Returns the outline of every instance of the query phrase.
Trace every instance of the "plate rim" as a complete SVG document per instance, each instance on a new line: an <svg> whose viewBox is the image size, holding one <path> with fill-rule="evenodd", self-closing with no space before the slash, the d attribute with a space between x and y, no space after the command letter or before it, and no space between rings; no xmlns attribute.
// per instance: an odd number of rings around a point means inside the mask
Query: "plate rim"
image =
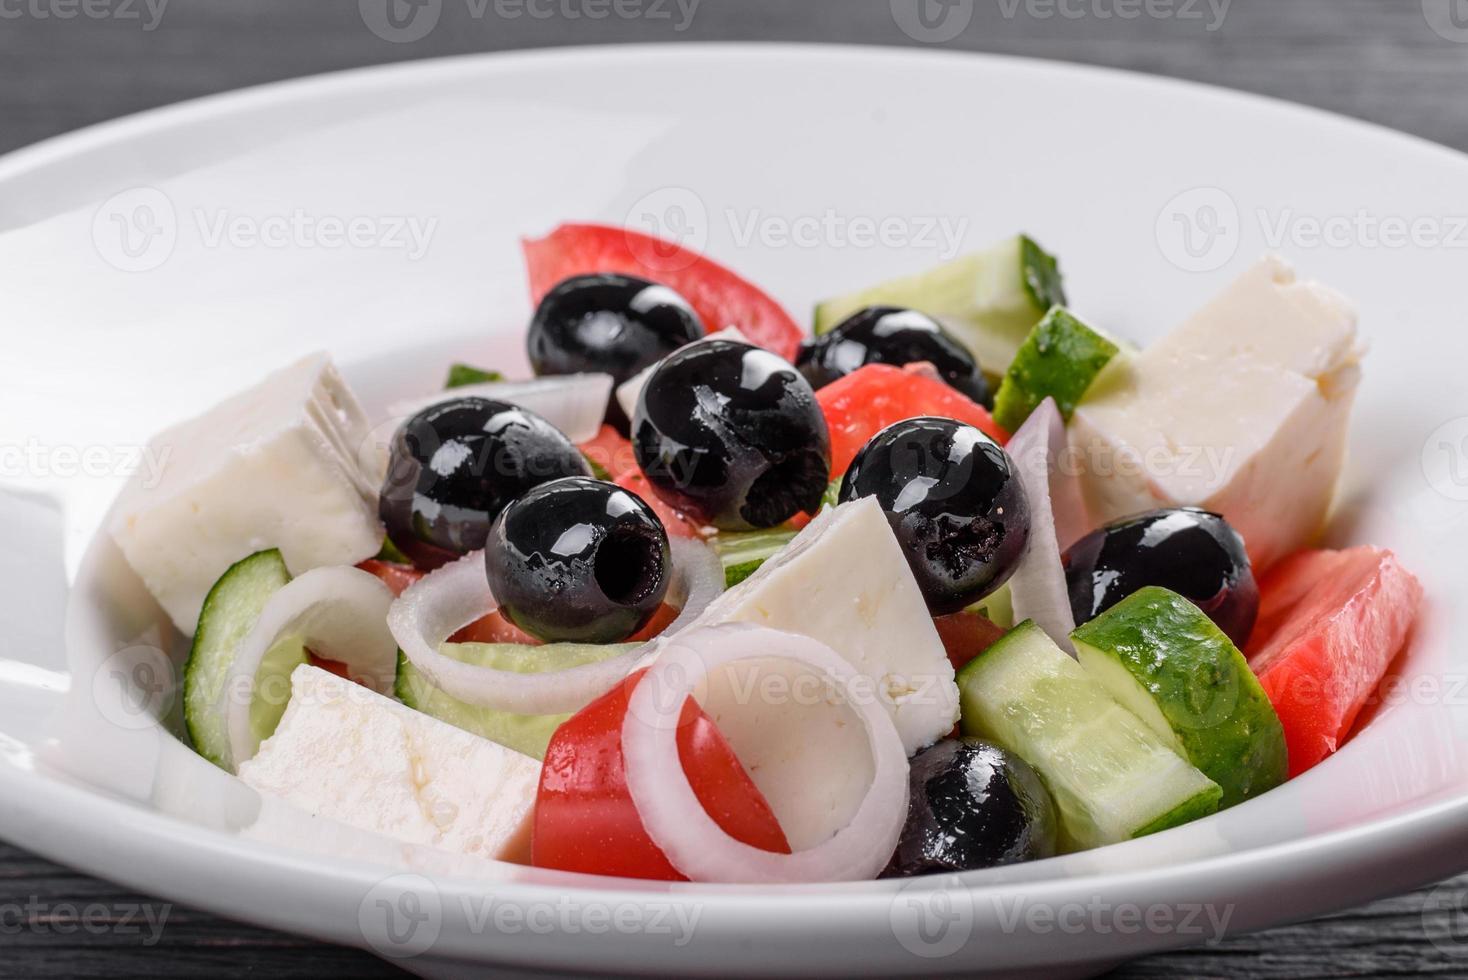
<svg viewBox="0 0 1468 980"><path fill-rule="evenodd" d="M511 72L522 66L550 67L563 61L584 69L587 59L745 58L764 55L863 60L982 62L1015 69L1086 78L1102 76L1147 88L1176 91L1351 129L1417 152L1448 156L1458 165L1468 163L1467 153L1383 125L1265 95L1135 71L1045 59L910 46L795 43L686 43L572 46L418 59L275 81L153 108L42 140L0 156L0 184L125 140L252 110L341 95L351 90L409 80L426 85L464 73ZM276 883L290 881L305 894L368 887L385 876L382 868L359 860L326 858L245 840L15 765L0 753L0 805L6 812L5 835L28 849L65 863L79 852L69 833L87 841L85 850L106 854L90 836L98 809L112 820L108 828L130 827L126 840L146 839L150 850L182 849L185 857L135 870L124 860L88 862L103 876L152 893L187 892L187 888L161 885L165 866L189 875L189 863L220 862L271 872ZM1368 843L1412 853L1438 842L1468 837L1468 784L1451 796L1408 811L1284 843L1138 870L1016 883L969 883L964 891L986 897L1019 889L1032 896L1135 890L1159 892L1183 878L1214 872L1242 881L1254 876L1267 881L1288 866L1292 882L1333 881L1343 870L1380 863ZM868 912L878 904L884 914L898 885L872 882L846 885L837 896L826 886L709 886L668 897L718 903L771 927L798 917L806 930L832 917L835 905ZM354 921L338 922L337 932L286 919L274 908L232 906L223 898L191 898L188 903L233 918L357 946L363 943ZM424 872L447 895L485 886L478 879L437 876ZM617 887L570 891L608 902L648 894ZM1359 900L1338 890L1316 902L1312 915L1350 906ZM538 883L515 883L525 902L565 893ZM1188 942L1153 936L1148 950ZM824 888L819 907L809 900L810 890ZM17 834L23 812L32 814L25 833ZM1366 884L1363 894L1381 890Z"/></svg>

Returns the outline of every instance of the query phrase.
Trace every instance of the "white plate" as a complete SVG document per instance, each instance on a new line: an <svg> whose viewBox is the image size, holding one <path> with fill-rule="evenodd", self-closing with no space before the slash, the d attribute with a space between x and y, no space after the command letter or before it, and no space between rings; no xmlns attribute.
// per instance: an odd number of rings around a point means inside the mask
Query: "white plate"
<svg viewBox="0 0 1468 980"><path fill-rule="evenodd" d="M1382 130L1257 98L1113 72L991 58L841 48L707 46L585 50L433 62L279 85L139 116L32 148L0 161L0 313L8 370L0 395L4 480L33 494L1 494L0 832L20 845L130 886L251 922L402 955L422 973L478 962L555 969L728 974L1082 973L1153 950L1205 940L1219 921L1243 931L1350 905L1468 868L1468 696L1463 687L1468 538L1468 331L1463 330L1468 237L1452 210L1468 180L1468 158ZM330 348L374 407L434 384L450 356L515 368L527 308L515 238L569 218L644 223L651 217L750 275L798 312L825 295L939 260L944 220L973 249L1023 228L1062 256L1073 300L1082 311L1138 341L1158 336L1274 243L1308 273L1357 297L1373 347L1360 400L1339 540L1388 544L1426 581L1430 608L1401 672L1414 684L1331 761L1267 796L1181 829L1115 848L950 880L773 889L636 884L479 865L295 820L190 754L123 694L121 681L164 682L143 709L170 705L167 671L151 659L153 609L105 539L88 546L122 475L122 450L309 348ZM365 219L364 242L414 216L429 248L330 247L318 231L287 233L285 245L250 244L249 233L292 215ZM1371 222L1416 223L1417 244L1372 244ZM1310 242L1311 222L1333 218L1331 243ZM854 221L886 229L884 241L866 243ZM785 228L822 239L816 248L783 240Z"/></svg>

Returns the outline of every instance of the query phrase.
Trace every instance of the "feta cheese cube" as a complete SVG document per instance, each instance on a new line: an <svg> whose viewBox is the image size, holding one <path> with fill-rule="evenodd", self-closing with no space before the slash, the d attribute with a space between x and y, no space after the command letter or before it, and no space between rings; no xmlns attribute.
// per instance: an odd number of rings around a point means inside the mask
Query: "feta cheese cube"
<svg viewBox="0 0 1468 980"><path fill-rule="evenodd" d="M1287 263L1272 257L1261 261L1177 331L1132 359L1119 359L1105 370L1075 414L1071 428L1071 455L1080 472L1089 517L1095 526L1158 507L1195 505L1221 514L1243 535L1253 563L1261 569L1309 543L1328 517L1344 458L1349 416L1360 374L1355 314L1348 300L1318 283L1299 281Z"/></svg>
<svg viewBox="0 0 1468 980"><path fill-rule="evenodd" d="M202 416L172 428L151 440L150 451L164 463L156 483L133 482L120 500L109 530L133 568L182 633L193 634L208 590L232 564L260 550L279 548L293 576L320 566L351 565L375 555L385 534L376 514L384 465L361 407L324 353L312 355L268 377L256 387L230 398Z"/></svg>
<svg viewBox="0 0 1468 980"><path fill-rule="evenodd" d="M950 733L958 718L958 692L953 668L904 554L876 498L863 498L822 513L785 548L744 581L715 600L699 618L699 626L745 621L822 641L873 682L875 693L889 710L910 754Z"/></svg>
<svg viewBox="0 0 1468 980"><path fill-rule="evenodd" d="M239 770L239 777L257 790L281 798L308 813L413 844L427 845L470 856L528 863L532 818L541 765L536 760L437 720L318 668L303 664L292 673L292 696L278 729Z"/></svg>

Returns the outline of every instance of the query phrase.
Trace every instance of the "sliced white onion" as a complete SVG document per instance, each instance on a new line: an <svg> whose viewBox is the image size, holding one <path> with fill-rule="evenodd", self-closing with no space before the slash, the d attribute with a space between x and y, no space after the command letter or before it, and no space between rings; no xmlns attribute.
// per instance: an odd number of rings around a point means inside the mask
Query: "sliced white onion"
<svg viewBox="0 0 1468 980"><path fill-rule="evenodd" d="M642 390L648 380L661 364L661 360L644 369L616 388L616 395L619 405L630 420L635 414L636 406ZM731 326L707 335L696 343L712 340L730 340L748 344L753 343L737 327Z"/></svg>
<svg viewBox="0 0 1468 980"><path fill-rule="evenodd" d="M462 397L478 397L505 402L537 414L561 431L574 443L587 442L599 435L615 380L609 374L585 373L520 381L489 382L462 386L423 397L395 403L388 408L393 419L406 419L427 408Z"/></svg>
<svg viewBox="0 0 1468 980"><path fill-rule="evenodd" d="M665 638L688 626L724 588L723 566L711 548L701 542L684 539L671 539L672 575L669 600L683 603L679 614L660 637L609 660L547 673L524 674L465 663L444 655L438 647L460 629L495 611L497 604L487 584L481 551L432 572L404 592L387 613L388 628L409 660L440 690L466 703L517 714L535 715L575 712L616 685Z"/></svg>
<svg viewBox="0 0 1468 980"><path fill-rule="evenodd" d="M256 755L260 742L251 728L250 715L258 672L267 653L281 640L296 639L320 657L345 664L352 678L384 695L392 691L396 669L397 646L385 623L393 598L392 591L374 575L353 567L327 567L310 570L295 578L270 597L257 620L236 651L222 693L219 708L225 719L233 768Z"/></svg>
<svg viewBox="0 0 1468 980"><path fill-rule="evenodd" d="M625 779L647 834L679 872L692 881L730 883L811 883L872 879L883 869L898 842L908 808L908 763L902 740L880 698L862 695L860 676L842 657L817 640L747 624L729 624L688 631L665 644L655 662L633 690L622 731ZM787 855L765 851L733 839L708 814L693 791L680 759L677 736L683 706L713 671L743 660L782 659L805 665L842 698L863 727L872 763L872 781L849 823L822 842ZM819 751L819 746L792 746L790 751ZM747 693L758 697L758 684L748 687Z"/></svg>
<svg viewBox="0 0 1468 980"><path fill-rule="evenodd" d="M1059 465L1059 455L1065 445L1064 421L1053 399L1047 398L1030 416L1005 447L1016 465L1030 507L1031 525L1026 552L1010 580L1014 617L1016 622L1031 619L1064 650L1075 654L1069 637L1075 626L1057 535L1051 492L1052 480L1063 478Z"/></svg>

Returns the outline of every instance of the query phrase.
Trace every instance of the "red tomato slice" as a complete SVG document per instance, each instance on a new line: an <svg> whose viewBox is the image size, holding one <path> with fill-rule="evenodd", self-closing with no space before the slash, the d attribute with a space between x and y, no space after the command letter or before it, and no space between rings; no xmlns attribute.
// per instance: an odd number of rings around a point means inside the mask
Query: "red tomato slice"
<svg viewBox="0 0 1468 980"><path fill-rule="evenodd" d="M373 559L359 563L357 567L374 575L387 585L395 596L401 596L404 591L427 574L411 565L400 564Z"/></svg>
<svg viewBox="0 0 1468 980"><path fill-rule="evenodd" d="M308 661L310 665L326 671L349 681L353 680L346 664L338 661L321 658L307 650Z"/></svg>
<svg viewBox="0 0 1468 980"><path fill-rule="evenodd" d="M830 430L832 449L832 478L843 475L857 454L874 435L896 422L920 416L947 417L973 425L1003 445L1010 437L983 407L948 385L923 373L883 364L870 364L817 391L817 396Z"/></svg>
<svg viewBox="0 0 1468 980"><path fill-rule="evenodd" d="M1406 641L1424 594L1419 581L1388 551L1364 547L1340 552L1303 552L1279 564L1261 581L1261 614L1249 647L1250 663L1280 718L1287 740L1291 778L1309 769L1338 749Z"/></svg>
<svg viewBox="0 0 1468 980"><path fill-rule="evenodd" d="M945 648L948 658L956 671L960 669L999 640L1007 632L982 615L969 612L959 613L935 618L934 623Z"/></svg>
<svg viewBox="0 0 1468 980"><path fill-rule="evenodd" d="M631 443L611 426L605 424L595 438L578 446L582 453L608 473L615 476L638 468Z"/></svg>
<svg viewBox="0 0 1468 980"><path fill-rule="evenodd" d="M532 302L537 304L552 287L572 276L602 272L633 275L669 286L689 301L710 333L734 325L754 343L793 361L805 333L774 300L758 288L717 263L679 245L627 229L593 224L564 224L543 239L522 241L529 273Z"/></svg>
<svg viewBox="0 0 1468 980"><path fill-rule="evenodd" d="M645 671L640 671L558 727L548 747L538 791L532 843L533 866L586 873L659 880L685 881L648 836L626 786L620 736L631 692ZM790 853L789 845L769 806L718 729L691 698L685 705L677 735L680 758L694 793L712 818L731 836L751 846L778 853Z"/></svg>
<svg viewBox="0 0 1468 980"><path fill-rule="evenodd" d="M702 538L698 525L660 497L642 472L635 468L618 475L615 481L617 485L634 493L652 509L662 522L669 536L693 539Z"/></svg>

